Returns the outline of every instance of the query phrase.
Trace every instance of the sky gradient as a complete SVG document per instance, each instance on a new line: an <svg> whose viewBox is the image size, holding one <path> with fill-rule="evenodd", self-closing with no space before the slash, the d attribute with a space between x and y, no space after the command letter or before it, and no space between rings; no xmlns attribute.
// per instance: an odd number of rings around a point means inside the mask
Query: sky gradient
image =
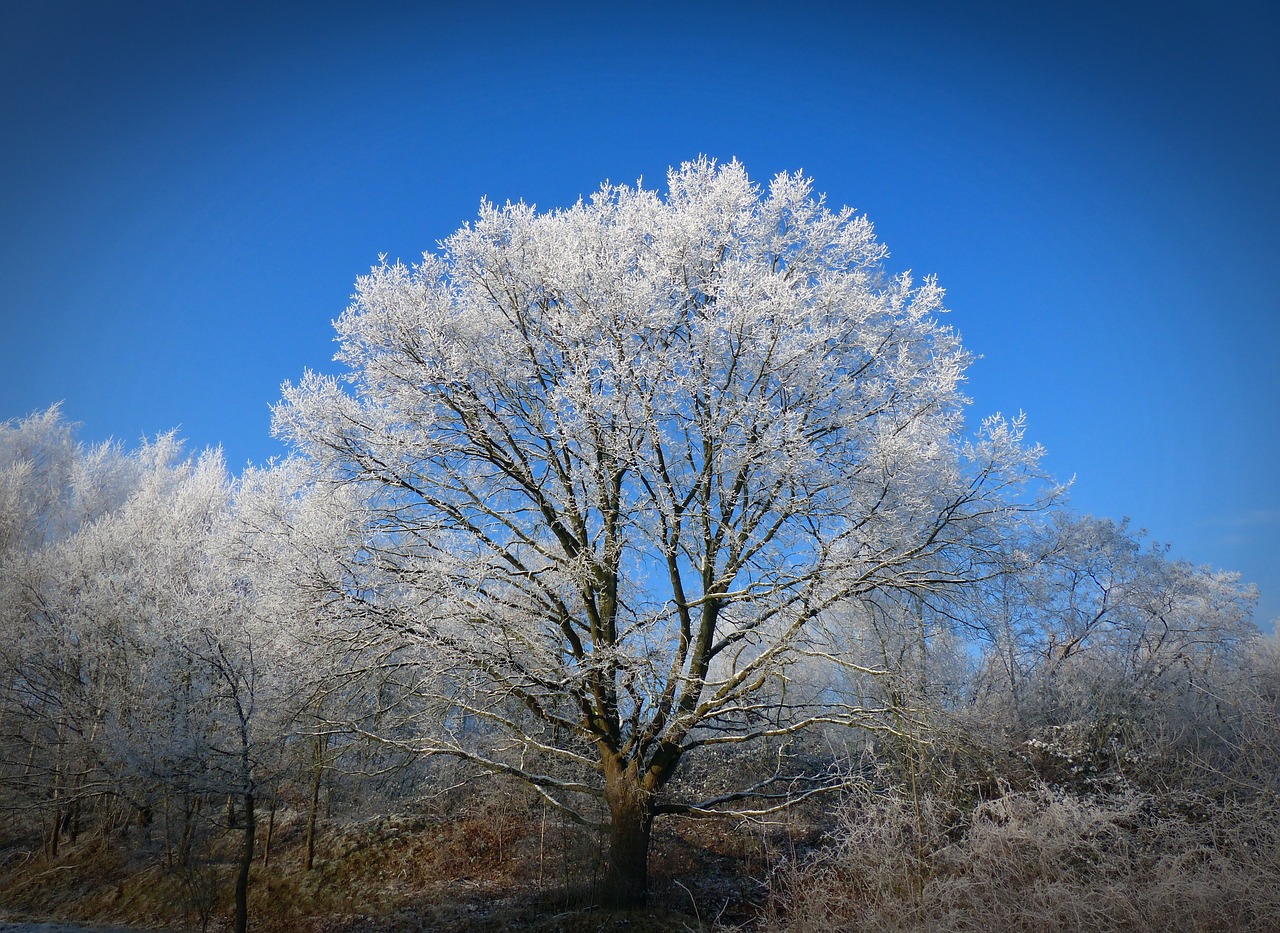
<svg viewBox="0 0 1280 933"><path fill-rule="evenodd" d="M561 5L326 4L0 3L0 421L60 402L85 439L136 439L176 427L194 449L221 444L233 471L286 452L269 434L269 407L306 367L335 372L331 322L379 253L411 261L473 216L481 197L564 207L608 180L662 188L667 167L695 157L739 158L759 184L778 171L804 169L833 203L866 212L891 250L890 270L937 274L948 294L949 320L980 359L968 374L973 416L1023 410L1056 475L1076 478L1071 501L1079 511L1131 520L1191 561L1239 571L1263 590L1257 621L1266 629L1280 612L1280 179L1280 23L1268 3L792 3Z"/></svg>

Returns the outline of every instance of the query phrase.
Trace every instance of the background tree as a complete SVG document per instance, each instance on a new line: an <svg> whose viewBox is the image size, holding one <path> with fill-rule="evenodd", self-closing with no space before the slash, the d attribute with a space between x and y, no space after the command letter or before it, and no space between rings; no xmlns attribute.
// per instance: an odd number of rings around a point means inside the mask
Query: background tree
<svg viewBox="0 0 1280 933"><path fill-rule="evenodd" d="M120 815L138 828L135 853L161 856L165 865L183 872L199 869L202 803L232 799L241 812L236 821L243 840L235 893L237 929L246 926L248 871L254 849L256 796L274 775L291 720L289 698L297 670L291 627L266 619L271 565L245 560L251 508L233 509L232 482L218 451L185 458L174 435L163 435L129 452L114 444L83 448L56 408L5 428L0 437L0 479L6 547L5 590L3 783L10 808L48 811L47 852L56 857L61 838L78 834L84 807L95 806L98 829L110 828Z"/></svg>
<svg viewBox="0 0 1280 933"><path fill-rule="evenodd" d="M1240 576L1170 558L1167 547L1153 544L1122 522L1058 512L1028 545L1039 557L1022 572L993 582L973 616L983 649L983 674L974 680L979 702L1016 744L1022 741L1046 776L1083 781L1120 778L1167 786L1189 777L1195 769L1186 765L1208 750L1199 748L1219 728L1212 725L1238 666L1258 632L1251 619L1257 591L1240 583Z"/></svg>
<svg viewBox="0 0 1280 933"><path fill-rule="evenodd" d="M106 588L118 587L111 566L93 546L101 522L128 500L151 473L164 467L177 448L167 436L128 454L114 442L87 447L74 440L74 427L55 407L0 427L0 620L5 683L0 767L9 806L21 812L36 807L49 810L48 852L55 855L63 833L77 834L82 802L101 792L101 772L96 770L106 704L116 698L108 692L110 666L102 650L121 608L117 599L108 607L97 604ZM96 611L104 612L98 629Z"/></svg>
<svg viewBox="0 0 1280 933"><path fill-rule="evenodd" d="M359 281L354 302L337 323L349 383L312 373L286 388L274 424L330 480L360 488L378 536L363 555L384 582L361 596L367 611L416 663L400 686L418 696L437 692L457 715L416 747L458 756L525 780L557 805L588 818L587 799L602 799L610 819L609 896L630 903L646 895L649 830L656 814L781 806L827 784L822 774L776 774L713 800L671 800L662 794L684 756L716 745L749 742L830 721L857 721L860 712L826 693L786 694L788 666L815 655L835 660L817 631L835 607L869 598L941 600L992 572L1006 525L1025 507L1015 494L1035 473L1039 451L1021 446L1022 425L993 418L966 440L960 382L969 357L952 331L938 322L942 293L933 281L886 275L871 224L848 209L829 211L801 175L779 175L763 194L736 162L722 166L703 160L669 173L667 198L638 187L610 186L568 210L540 214L525 204L482 205L480 215L412 268L385 262Z"/></svg>
<svg viewBox="0 0 1280 933"><path fill-rule="evenodd" d="M347 488L316 487L303 463L292 458L268 467L247 469L237 484L233 512L224 541L238 588L250 597L247 603L260 637L270 637L272 680L289 686L273 692L271 715L281 735L291 738L283 766L294 772L295 781L307 788L305 868L313 866L321 784L326 771L361 739L347 723L362 721L356 710L365 691L364 670L371 666L362 654L369 641L359 632L363 623L346 624L365 587L358 558L364 524L362 507ZM342 630L346 638L334 638Z"/></svg>

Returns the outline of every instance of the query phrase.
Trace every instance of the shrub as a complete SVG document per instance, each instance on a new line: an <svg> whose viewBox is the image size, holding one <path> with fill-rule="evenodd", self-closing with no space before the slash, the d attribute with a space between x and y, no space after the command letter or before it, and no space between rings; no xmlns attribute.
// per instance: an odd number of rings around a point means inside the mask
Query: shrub
<svg viewBox="0 0 1280 933"><path fill-rule="evenodd" d="M1040 785L1028 791L1010 791L965 811L932 795L916 800L898 793L865 793L845 804L833 841L808 863L782 867L770 909L772 925L789 933L921 931L1105 931L1111 933L1254 931L1280 929L1280 828L1274 814L1189 799L1168 799L1132 790L1087 797Z"/></svg>

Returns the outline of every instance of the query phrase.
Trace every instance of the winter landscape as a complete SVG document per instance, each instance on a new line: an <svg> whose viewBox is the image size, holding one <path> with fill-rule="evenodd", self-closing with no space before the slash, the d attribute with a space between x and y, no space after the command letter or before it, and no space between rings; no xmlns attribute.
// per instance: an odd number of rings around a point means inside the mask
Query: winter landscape
<svg viewBox="0 0 1280 933"><path fill-rule="evenodd" d="M497 169L448 217L468 170L432 180L438 201L407 260L377 244L407 239L406 204L359 216L390 231L344 249L374 249L335 292L320 256L288 265L235 260L241 237L265 250L275 203L300 205L315 178L246 196L234 171L195 196L194 175L126 212L146 289L110 277L120 258L87 261L104 298L45 276L52 313L98 315L126 336L118 357L88 323L42 359L29 318L4 325L38 364L0 399L0 933L108 931L868 931L1268 931L1280 928L1280 644L1275 633L1276 525L1274 370L1251 367L1275 302L1257 282L1221 271L1251 267L1250 212L1275 200L1275 181L1256 173L1253 202L1228 185L1183 191L1214 209L1232 251L1219 270L1182 264L1169 280L1200 301L1217 279L1249 348L1211 328L1189 330L1146 248L1194 249L1169 233L1133 247L1134 283L1086 314L1087 299L1124 264L1064 272L1051 298L1018 284L975 294L967 283L1003 273L961 261L975 225L945 234L904 223L904 239L925 257L890 254L879 216L843 206L859 185L800 170L807 151L838 157L800 132L785 145L734 117L743 93L701 133L671 130L661 141L694 149L620 180L598 169L562 198L557 145L535 139L525 168ZM467 105L513 127L520 84L434 43L512 21L407 7L357 26L346 12L180 13L139 2L112 16L86 8L12 14L32 43L84 48L65 71L118 61L96 92L122 150L66 177L118 193L113 159L149 148L135 100L157 100L164 68L179 86L154 172L197 158L179 130L194 113L231 164L305 167L293 137L315 139L336 202L315 230L341 227L344 196L377 199L352 173L385 151L372 143L343 163L306 108L337 108L363 83L326 53L349 42L356 61L420 76L411 43L472 75ZM884 50L924 22L926 42L992 50L994 64L960 72L972 91L995 73L1066 114L1082 102L1056 82L1078 66L1036 28L1093 33L1062 13L1024 20L995 3L962 22L934 5L867 18L815 5L819 22ZM584 9L530 22L537 35L612 36L619 58L574 65L616 83L580 91L524 62L547 101L648 87L625 63L667 59L657 22L609 32ZM0 256L0 274L26 297L38 243L86 224L96 207L5 190L18 233ZM802 58L815 33L793 25L771 36L752 7L707 58L735 70L743 47ZM10 161L29 180L73 145L36 105L10 104L5 118L32 142ZM33 55L4 72L86 133L100 126ZM253 75L296 87L285 66L334 82L276 116L247 117ZM986 190L977 169L948 188L1036 215L1032 174L1003 175ZM115 437L115 418L155 417L172 395L193 414L191 427ZM629 167L625 118L601 117L600 165ZM916 162L883 175L901 190L943 162L911 136L900 148ZM1134 92L1110 39L1083 39L1121 93ZM847 46L822 46L836 84L870 72ZM168 228L223 243L220 259L155 237ZM1263 151L1278 138L1266 119L1225 136ZM263 275L224 321L203 303ZM1179 48L1199 14L1186 12L1151 41ZM1003 241L1052 278L1044 241L1024 241ZM430 159L458 144L395 139L392 149ZM965 110L929 82L924 104L956 120ZM215 437L211 426L248 404L263 415ZM211 83L173 50L229 64ZM1012 38L1043 43L1044 66L1012 53ZM1108 15L1116 28L1147 22L1140 3ZM1278 91L1259 65L1241 99ZM248 156L226 140L252 125L261 135ZM1194 73L1151 52L1174 87ZM1151 325L1141 352L1123 342L1133 321ZM692 87L689 75L661 79L664 100ZM1189 147L1159 170L1178 176L1196 157ZM264 301L320 304L278 316ZM1179 95L1178 114L1219 118ZM191 368L211 341L222 362ZM215 223L220 197L243 206ZM1185 534L1166 545L1146 524ZM977 294L998 318L985 331ZM1204 399L1182 405L1193 378Z"/></svg>

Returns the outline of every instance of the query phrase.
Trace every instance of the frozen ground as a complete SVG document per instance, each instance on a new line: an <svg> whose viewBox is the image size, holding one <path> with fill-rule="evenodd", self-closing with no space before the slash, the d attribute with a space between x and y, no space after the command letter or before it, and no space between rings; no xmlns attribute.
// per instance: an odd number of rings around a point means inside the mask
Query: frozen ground
<svg viewBox="0 0 1280 933"><path fill-rule="evenodd" d="M55 922L33 922L0 920L0 933L139 933L133 929L117 927L91 927Z"/></svg>

